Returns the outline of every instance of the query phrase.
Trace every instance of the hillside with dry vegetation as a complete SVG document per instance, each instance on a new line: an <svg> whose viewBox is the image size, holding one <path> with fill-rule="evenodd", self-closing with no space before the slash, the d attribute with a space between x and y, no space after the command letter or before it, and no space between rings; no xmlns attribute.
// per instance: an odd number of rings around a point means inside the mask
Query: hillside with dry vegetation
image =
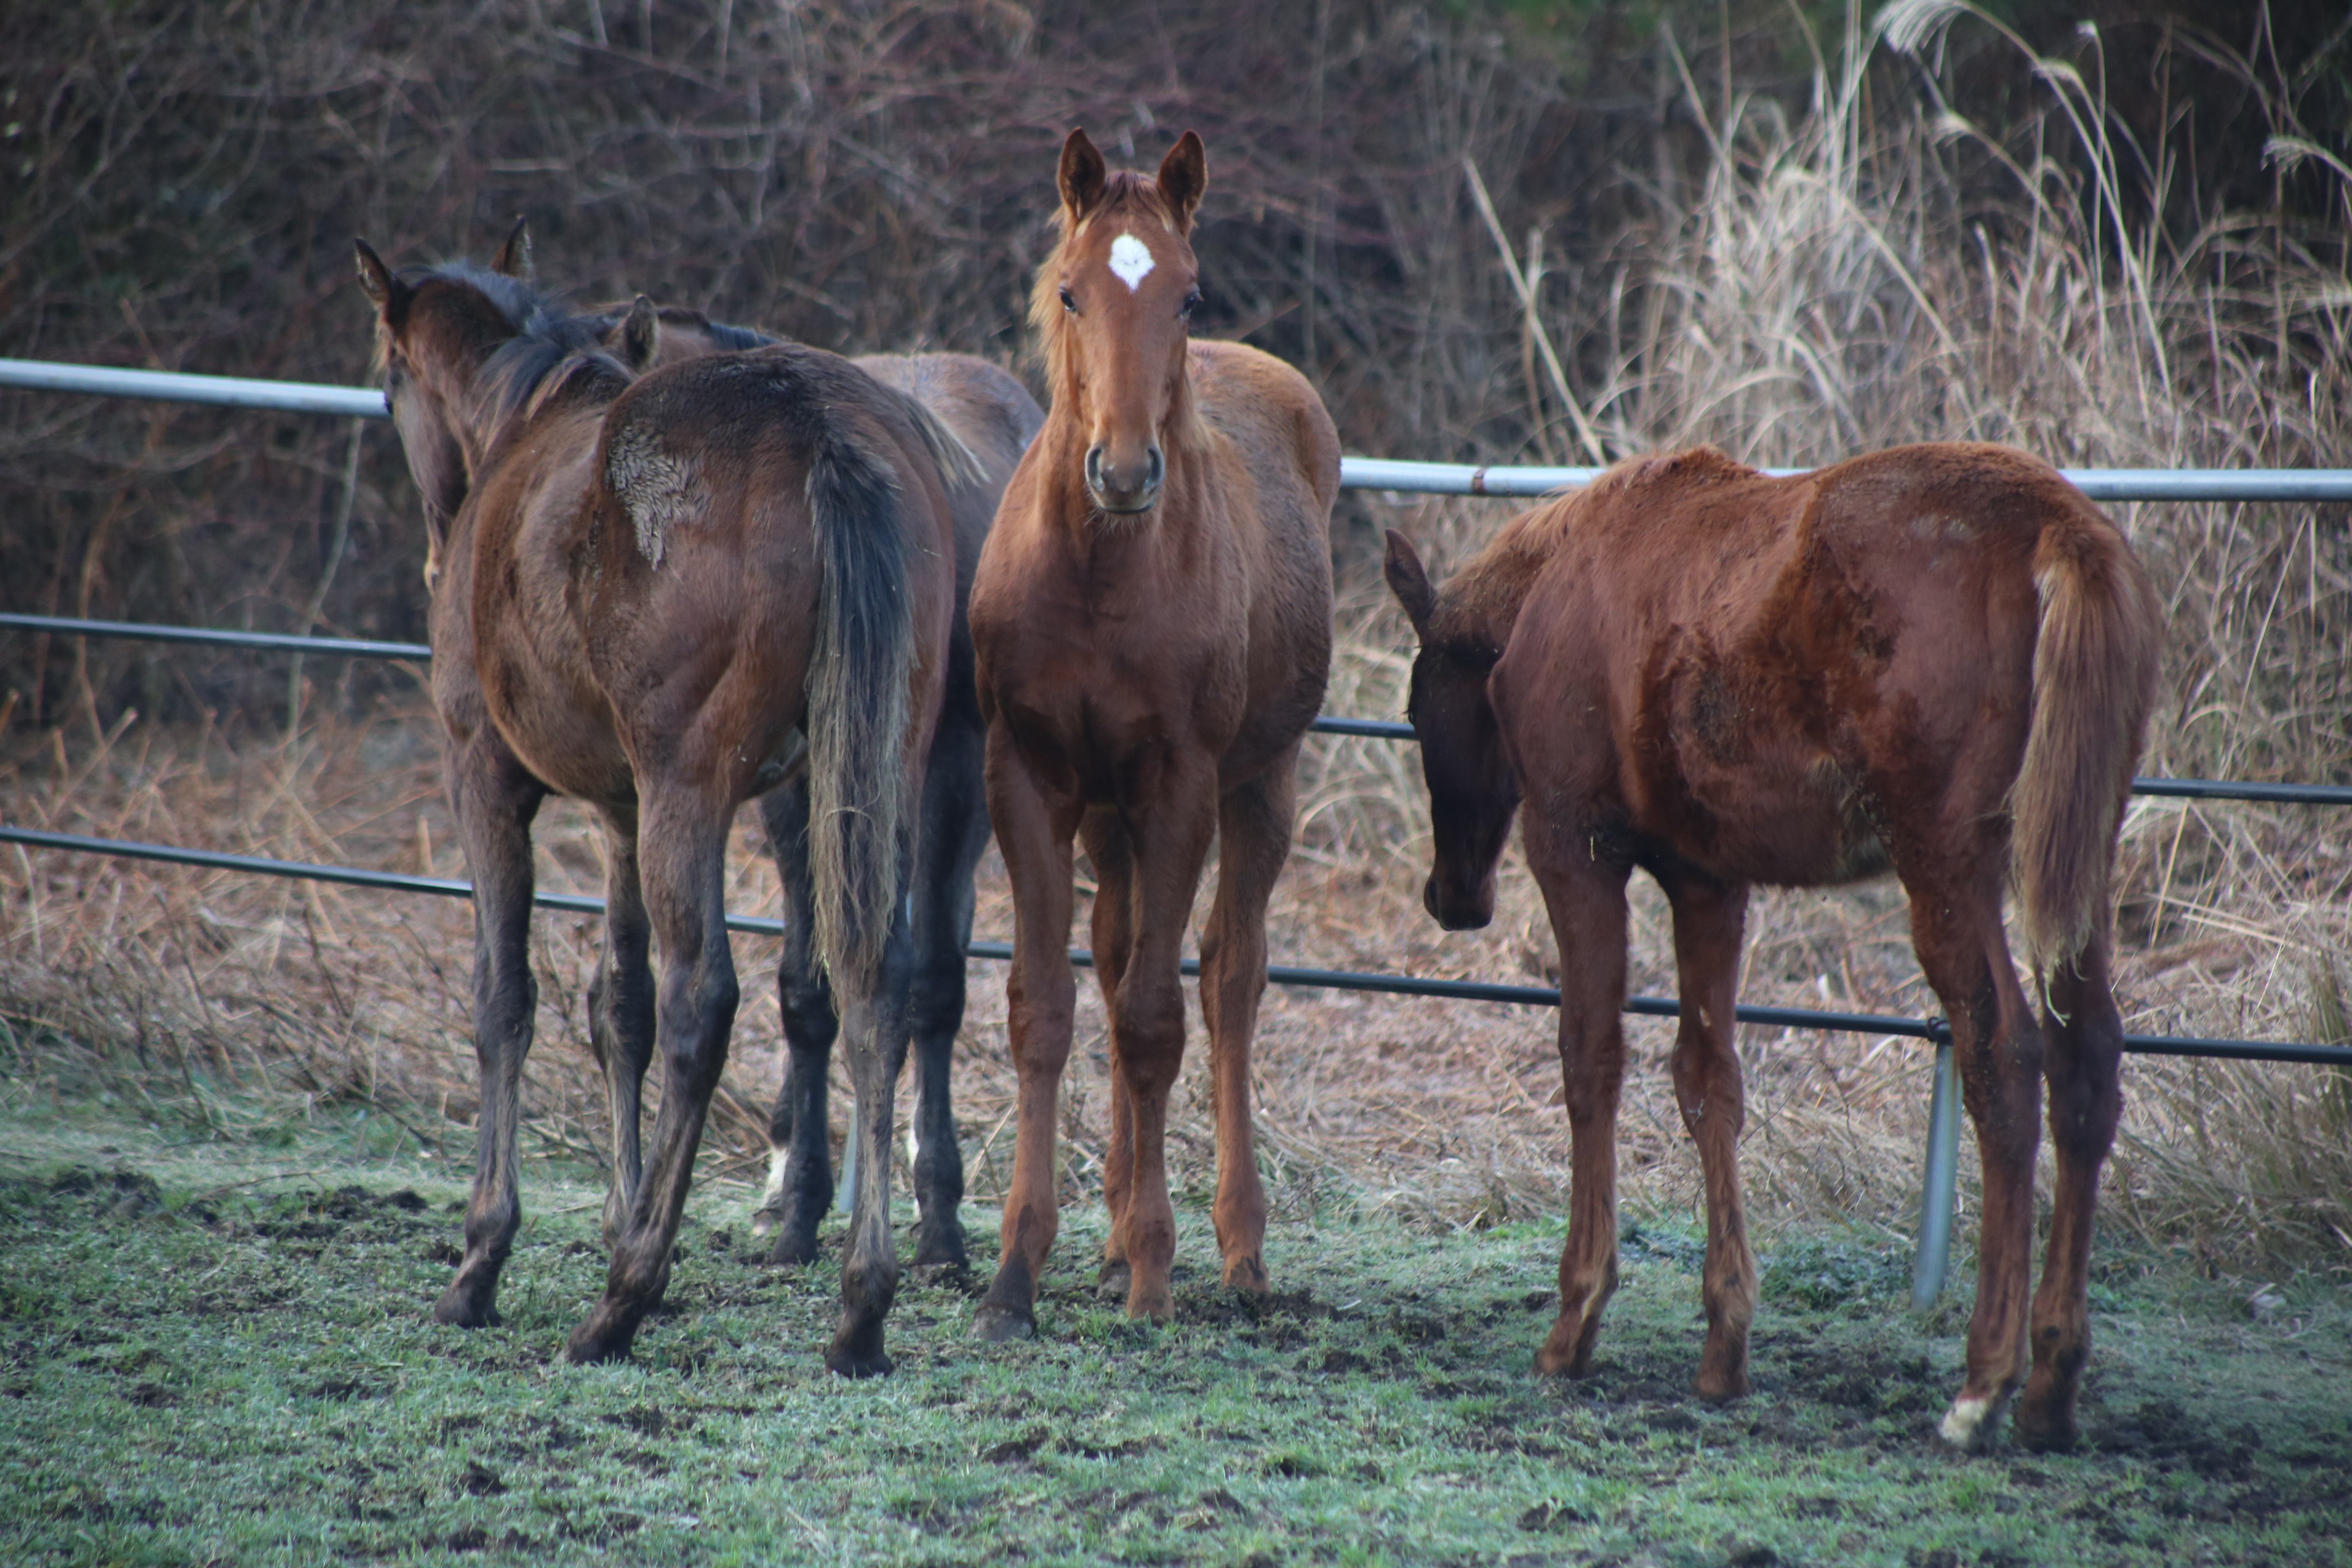
<svg viewBox="0 0 2352 1568"><path fill-rule="evenodd" d="M1279 352L1317 378L1350 452L1417 458L1585 462L1701 440L1762 465L1803 465L1913 438L1995 439L2079 467L2351 467L2352 34L2326 5L2268 4L2223 26L2157 7L1899 1L1864 18L1815 6L1543 4L1088 6L516 0L343 10L290 0L194 7L72 0L13 18L0 76L0 347L11 355L346 383L368 379L367 314L348 267L354 232L399 263L488 253L517 212L530 218L542 280L590 301L639 289L845 350L952 347L1020 364L1028 271L1045 246L1053 148L1078 122L1118 161L1149 162L1185 125L1207 138L1203 330ZM357 1133L462 1158L471 1106L463 907L15 849L0 851L0 1046L26 1092L126 1096L164 1124L257 1137L276 1119L368 1116ZM321 420L0 393L0 609L413 638L424 630L416 503L390 432ZM458 876L416 669L269 660L0 633L0 817L33 826ZM1293 992L1270 995L1257 1087L1280 1202L1344 1195L1437 1225L1486 1224L1560 1206L1567 1155L1547 1017L1522 1010ZM2167 687L2144 773L2352 783L2352 508L2118 505L2168 599ZM2352 822L2339 810L2141 800L2125 826L2120 997L2135 1031L2343 1041L2352 962ZM2340 1072L2135 1060L2110 1218L2223 1268L2352 1266L2352 1087ZM1485 934L1443 936L1416 907L1427 830L1409 750L1327 736L1311 748L1295 862L1276 900L1276 962L1525 980L1558 964L1524 877ZM1767 1215L1907 1226L1926 1105L1924 1057L1906 1042L1747 1029L1751 1187ZM1761 900L1742 983L1747 1000L1926 1013L1897 889ZM1403 527L1442 564L1476 549L1507 508L1355 493L1336 521L1343 637L1328 711L1393 716L1410 645L1372 570L1379 528ZM602 1130L581 1040L593 928L555 916L539 922L541 1017L529 1093L541 1150L594 1158ZM1662 1083L1666 1032L1643 1022L1625 1133L1632 1201L1685 1210L1697 1173ZM992 1192L1012 1094L998 968L977 963L959 1095L978 1193ZM775 1001L748 987L711 1159L741 1171L780 1074ZM594 892L601 871L585 817L562 815L542 836L541 886ZM1066 1114L1078 1191L1104 1134L1105 1073L1077 1069ZM1663 903L1636 909L1636 988L1672 991ZM743 839L731 908L772 911L772 876ZM1206 1093L1193 1062L1183 1160L1206 1179ZM980 934L1011 929L992 864Z"/></svg>

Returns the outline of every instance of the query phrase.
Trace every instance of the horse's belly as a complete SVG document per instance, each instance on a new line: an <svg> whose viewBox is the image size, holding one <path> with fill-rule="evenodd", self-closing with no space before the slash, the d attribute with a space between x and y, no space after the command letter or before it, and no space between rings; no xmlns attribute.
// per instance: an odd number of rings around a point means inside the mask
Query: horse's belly
<svg viewBox="0 0 2352 1568"><path fill-rule="evenodd" d="M554 672L525 674L511 665L501 667L487 659L481 675L491 718L509 749L537 778L559 794L596 803L624 805L635 798L635 774L613 724L610 707L597 692Z"/></svg>
<svg viewBox="0 0 2352 1568"><path fill-rule="evenodd" d="M1675 836L1689 858L1727 880L1782 887L1826 886L1852 882L1882 874L1892 863L1864 798L1832 761L1823 757L1776 774L1760 769L1686 770L1682 793L1686 828Z"/></svg>

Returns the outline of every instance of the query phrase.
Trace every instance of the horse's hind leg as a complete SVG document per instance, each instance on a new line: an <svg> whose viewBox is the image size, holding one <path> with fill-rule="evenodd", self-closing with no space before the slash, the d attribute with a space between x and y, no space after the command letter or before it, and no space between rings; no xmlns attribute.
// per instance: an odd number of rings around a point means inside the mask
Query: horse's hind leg
<svg viewBox="0 0 2352 1568"><path fill-rule="evenodd" d="M1544 893L1560 960L1561 1001L1559 1045L1571 1140L1570 1218L1559 1271L1560 1310L1534 1363L1539 1373L1581 1376L1589 1373L1603 1310L1617 1284L1616 1127L1625 1057L1621 1012L1626 991L1626 869L1592 859L1583 838L1558 846L1540 813L1526 817L1525 839L1529 863Z"/></svg>
<svg viewBox="0 0 2352 1568"><path fill-rule="evenodd" d="M908 1023L907 1002L915 957L911 924L903 900L894 910L870 994L845 991L840 996L843 1043L856 1103L850 1136L857 1141L851 1215L844 1247L840 1316L824 1360L830 1372L851 1378L888 1373L893 1366L885 1350L884 1326L899 1279L889 1215L895 1087L906 1058ZM902 862L900 882L905 887L912 869Z"/></svg>
<svg viewBox="0 0 2352 1568"><path fill-rule="evenodd" d="M1079 833L1097 879L1089 931L1097 977L1108 1014L1122 984L1134 948L1132 847L1115 808L1097 805L1082 819ZM1124 1076L1113 1072L1109 1100L1110 1125L1104 1162L1104 1194L1108 1224L1096 1287L1100 1297L1125 1302L1131 1287L1131 1269L1126 1254L1125 1218L1133 1184L1134 1103Z"/></svg>
<svg viewBox="0 0 2352 1568"><path fill-rule="evenodd" d="M807 1263L817 1254L817 1229L835 1195L828 1140L828 1071L838 1025L834 1000L815 955L806 837L809 805L804 777L776 789L761 799L761 809L785 903L783 947L779 967L779 993L786 1051L785 1075L770 1124L770 1168L766 1186L752 1219L753 1235L775 1234L770 1261L788 1266Z"/></svg>
<svg viewBox="0 0 2352 1568"><path fill-rule="evenodd" d="M2074 962L2060 964L2049 982L2048 1040L2049 1122L2057 1168L2053 1213L2042 1275L2032 1302L2032 1367L2019 1405L2015 1427L2025 1447L2041 1449L2072 1447L2076 1439L2075 1402L2091 1342L2086 1301L2088 1258L2101 1169L2112 1145L2121 1110L2118 1073L2124 1028L2108 984L2109 940L2104 925Z"/></svg>
<svg viewBox="0 0 2352 1568"><path fill-rule="evenodd" d="M590 1039L604 1079L612 1134L613 1171L601 1226L609 1249L624 1227L641 1177L640 1130L641 1088L652 1054L656 1032L654 987L648 963L649 929L638 872L635 812L610 808L603 812L608 862L604 941L588 992Z"/></svg>
<svg viewBox="0 0 2352 1568"><path fill-rule="evenodd" d="M1262 1257L1267 1203L1254 1157L1250 1073L1251 1047L1266 971L1265 909L1288 850L1294 807L1295 742L1287 754L1257 778L1227 794L1219 805L1219 882L1201 942L1201 993L1208 1027L1218 1176L1213 1215L1227 1287L1262 1294L1271 1284Z"/></svg>
<svg viewBox="0 0 2352 1568"><path fill-rule="evenodd" d="M450 792L474 887L476 950L473 977L475 1037L479 1076L477 1167L465 1225L466 1248L457 1274L433 1310L436 1321L471 1328L496 1323L496 1289L520 1217L517 1148L521 1069L532 1040L537 987L528 966L528 937L534 887L529 828L546 791L508 755L484 757L478 745L466 748L453 762Z"/></svg>
<svg viewBox="0 0 2352 1568"><path fill-rule="evenodd" d="M1971 1449L1990 1441L2000 1412L2025 1373L2033 1169L2038 1136L2042 1047L2042 1031L2018 984L2003 936L2000 910L2006 844L1978 841L1969 852L1937 856L1919 847L1897 862L1909 899L1915 948L1927 978L1948 1013L1965 1103L1978 1136L1983 1187L1977 1297L1967 1342L1965 1383L1938 1430L1953 1446ZM1979 818L1958 831L1990 838Z"/></svg>
<svg viewBox="0 0 2352 1568"><path fill-rule="evenodd" d="M709 1105L723 1067L740 992L723 920L723 856L732 806L722 794L673 785L643 792L640 841L646 895L662 960L656 1036L664 1064L664 1092L645 1176L623 1234L614 1246L604 1294L588 1317L571 1335L566 1351L575 1363L625 1357L641 1320L661 1299Z"/></svg>
<svg viewBox="0 0 2352 1568"><path fill-rule="evenodd" d="M1748 890L1693 872L1664 879L1673 908L1681 1013L1671 1068L1678 1107L1701 1158L1708 1225L1702 1293L1708 1330L1696 1389L1700 1397L1716 1402L1743 1396L1748 1392L1748 1345L1757 1291L1757 1270L1748 1237L1736 1143L1744 1124L1744 1089L1736 1048L1736 983Z"/></svg>
<svg viewBox="0 0 2352 1568"><path fill-rule="evenodd" d="M958 723L952 713L940 721L925 775L924 824L914 891L916 951L909 1008L914 1059L911 1172L919 1213L914 1267L927 1272L961 1272L968 1264L960 1209L963 1195L963 1167L950 1091L952 1053L965 1009L967 959L973 913L973 873L990 837L981 775L983 732L975 722Z"/></svg>

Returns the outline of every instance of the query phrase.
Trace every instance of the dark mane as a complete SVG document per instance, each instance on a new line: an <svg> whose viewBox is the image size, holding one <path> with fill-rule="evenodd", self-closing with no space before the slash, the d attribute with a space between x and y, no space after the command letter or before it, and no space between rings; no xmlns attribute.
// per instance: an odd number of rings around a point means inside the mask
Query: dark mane
<svg viewBox="0 0 2352 1568"><path fill-rule="evenodd" d="M604 350L600 338L606 323L599 317L572 315L554 298L520 279L462 259L430 268L408 269L401 280L417 289L436 281L474 291L503 319L509 334L486 360L472 386L477 416L490 426L503 423L572 383L571 371L594 363L614 379L609 390L616 391L629 377Z"/></svg>

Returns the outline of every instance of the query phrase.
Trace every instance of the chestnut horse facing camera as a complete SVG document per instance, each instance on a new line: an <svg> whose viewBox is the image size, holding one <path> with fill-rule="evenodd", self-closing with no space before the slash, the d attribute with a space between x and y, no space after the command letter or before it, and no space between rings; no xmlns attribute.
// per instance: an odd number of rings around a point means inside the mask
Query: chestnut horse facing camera
<svg viewBox="0 0 2352 1568"><path fill-rule="evenodd" d="M892 1091L906 1051L912 937L909 889L929 750L941 708L956 586L952 490L972 458L929 411L832 355L790 344L677 363L640 377L600 345L604 320L563 315L502 264L394 275L363 242L357 248L394 412L434 531L430 628L449 793L476 889L475 1031L481 1074L480 1147L462 1261L435 1315L467 1326L494 1321L498 1280L520 1222L516 1141L521 1069L536 1011L526 943L533 886L530 824L550 793L582 798L603 818L608 852L606 940L590 994L591 1033L614 1113L615 1171L604 1224L614 1255L604 1296L567 1345L575 1362L621 1357L665 1289L695 1152L727 1051L739 992L723 917L724 851L737 805L791 782L809 796L806 834L792 837L858 1097L859 1171L830 1366L847 1374L887 1371L882 1327L898 1279L887 1209ZM636 1145L638 1083L658 1048L667 1083L642 1175ZM624 338L650 345L653 310L641 300Z"/></svg>
<svg viewBox="0 0 2352 1568"><path fill-rule="evenodd" d="M1536 1362L1540 1373L1585 1373L1616 1273L1615 1120L1623 1069L1628 874L1647 869L1670 900L1682 1009L1671 1068L1676 1100L1701 1158L1709 1224L1702 1290L1708 1328L1696 1391L1715 1400L1744 1394L1756 1281L1736 1163L1743 1090L1734 1044L1734 990L1748 887L1836 885L1893 869L1908 893L1916 957L1948 1016L1982 1158L1984 1214L1964 1385L1939 1430L1961 1447L1989 1441L2000 1407L2023 1382L2016 1429L2034 1447L2069 1445L2088 1340L2085 1270L2098 1179L2118 1121L2122 1023L2110 992L2108 876L2157 675L2161 610L2125 537L2083 494L2041 461L1990 445L1901 447L1793 478L1768 478L1708 448L1618 465L1581 491L1522 514L1438 591L1404 539L1391 532L1385 575L1420 637L1408 706L1431 795L1435 858L1423 901L1447 929L1475 929L1492 917L1496 863L1523 799L1525 855L1544 895L1562 962L1559 1045L1572 1137L1571 1220L1559 1270L1560 1312ZM2058 1182L2042 1279L2029 1306L2037 1121L2045 1071ZM2048 1002L2039 1022L2014 972L2001 923L2002 888L2015 880L2027 960Z"/></svg>
<svg viewBox="0 0 2352 1568"><path fill-rule="evenodd" d="M1168 1320L1174 1231L1162 1150L1167 1106L1185 1041L1179 955L1212 838L1219 844L1218 887L1201 942L1201 995L1209 1030L1218 1173L1213 1215L1227 1284L1263 1292L1265 1200L1252 1154L1248 1051L1265 973L1265 907L1289 847L1297 748L1323 698L1331 642L1328 516L1340 477L1336 431L1308 383L1281 363L1243 345L1188 340L1198 272L1188 237L1207 176L1201 140L1188 131L1152 177L1110 171L1083 132L1072 132L1059 159L1061 241L1037 274L1031 317L1045 343L1052 411L1014 476L982 556L969 606L986 721L988 803L1013 892L1015 935L1008 998L1019 1125L998 1271L975 1321L980 1337L999 1341L1032 1332L1037 1280L1058 1225L1055 1145L1058 1082L1071 1046L1075 982L1066 949L1074 909L1072 841L1083 843L1097 876L1091 940L1109 1025L1114 1085L1105 1186L1111 1224L1100 1277L1135 1316Z"/></svg>

